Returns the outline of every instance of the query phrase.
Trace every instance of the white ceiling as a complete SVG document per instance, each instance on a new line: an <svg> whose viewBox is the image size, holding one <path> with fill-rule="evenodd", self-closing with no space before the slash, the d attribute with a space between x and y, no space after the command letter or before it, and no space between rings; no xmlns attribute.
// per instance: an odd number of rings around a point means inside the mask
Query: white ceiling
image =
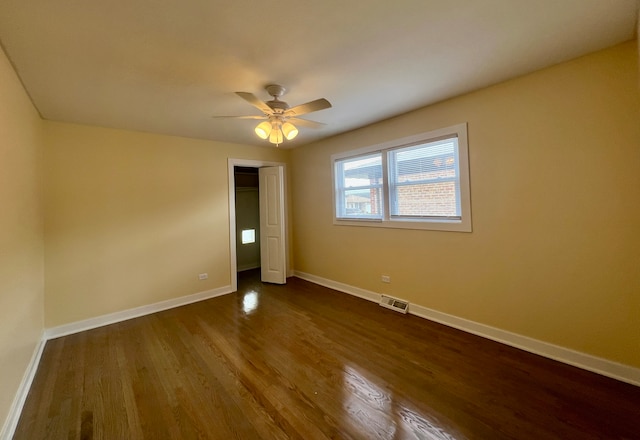
<svg viewBox="0 0 640 440"><path fill-rule="evenodd" d="M45 119L256 145L271 146L252 133L257 121L213 119L212 115L260 115L259 111L235 95L235 91L250 92L265 100L270 99L262 88L269 83L283 84L290 91L283 97L292 107L324 96L334 107L302 117L328 124L322 129L301 128L298 138L281 146L293 147L346 131L632 39L636 33L638 0L152 0L1 0L0 5L0 40L38 110Z"/></svg>

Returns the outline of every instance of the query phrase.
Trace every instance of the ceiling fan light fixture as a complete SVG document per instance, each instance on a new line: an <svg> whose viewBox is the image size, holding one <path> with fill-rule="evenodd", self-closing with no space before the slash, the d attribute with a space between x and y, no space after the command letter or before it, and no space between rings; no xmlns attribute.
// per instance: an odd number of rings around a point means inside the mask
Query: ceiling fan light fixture
<svg viewBox="0 0 640 440"><path fill-rule="evenodd" d="M269 142L273 144L280 145L283 141L283 135L282 130L277 125L271 132L269 138Z"/></svg>
<svg viewBox="0 0 640 440"><path fill-rule="evenodd" d="M291 140L295 138L298 134L298 130L293 124L289 122L285 122L282 126L282 131L287 140Z"/></svg>
<svg viewBox="0 0 640 440"><path fill-rule="evenodd" d="M272 131L272 127L270 122L268 121L264 121L259 124L256 127L254 131L259 137L263 139L267 139Z"/></svg>
<svg viewBox="0 0 640 440"><path fill-rule="evenodd" d="M270 84L265 87L268 94L274 98L270 101L264 102L251 93L247 92L235 92L237 95L262 112L263 116L215 116L221 118L254 119L268 119L258 124L254 129L255 133L259 138L264 139L277 146L285 140L292 140L298 135L299 131L297 127L289 121L290 118L300 124L306 127L317 128L321 128L324 124L304 119L298 119L299 116L325 109L332 107L328 100L324 98L317 99L303 104L292 107L287 103L278 99L286 93L285 87L275 84Z"/></svg>

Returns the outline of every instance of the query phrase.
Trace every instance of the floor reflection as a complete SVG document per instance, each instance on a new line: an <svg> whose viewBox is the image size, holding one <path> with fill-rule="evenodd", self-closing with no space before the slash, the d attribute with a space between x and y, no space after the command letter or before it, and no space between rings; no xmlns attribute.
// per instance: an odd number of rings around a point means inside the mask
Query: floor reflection
<svg viewBox="0 0 640 440"><path fill-rule="evenodd" d="M252 290L244 293L242 305L243 305L243 310L245 314L249 314L253 312L258 306L259 301L258 297L258 293Z"/></svg>
<svg viewBox="0 0 640 440"><path fill-rule="evenodd" d="M395 438L396 430L396 424L392 416L392 402L390 396L386 392L375 385L362 376L354 369L345 365L343 373L344 387L345 396L343 400L343 406L349 416L350 421L356 425L355 428L359 430L365 427L373 438L380 438L391 439Z"/></svg>
<svg viewBox="0 0 640 440"><path fill-rule="evenodd" d="M358 431L367 433L367 438L376 438L393 440L408 439L435 440L463 440L461 436L454 436L446 430L431 416L423 415L413 409L394 401L392 391L387 388L385 382L381 380L376 382L383 384L382 387L369 380L352 367L345 365L343 373L344 389L343 407L348 416L346 422L351 423Z"/></svg>

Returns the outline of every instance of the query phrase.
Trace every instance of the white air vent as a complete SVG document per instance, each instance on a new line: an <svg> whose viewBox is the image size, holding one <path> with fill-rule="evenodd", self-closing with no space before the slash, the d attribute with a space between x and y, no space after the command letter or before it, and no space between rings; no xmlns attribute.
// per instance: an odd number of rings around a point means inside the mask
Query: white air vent
<svg viewBox="0 0 640 440"><path fill-rule="evenodd" d="M407 312L409 303L408 302L384 295L381 296L380 304L381 306L406 314Z"/></svg>

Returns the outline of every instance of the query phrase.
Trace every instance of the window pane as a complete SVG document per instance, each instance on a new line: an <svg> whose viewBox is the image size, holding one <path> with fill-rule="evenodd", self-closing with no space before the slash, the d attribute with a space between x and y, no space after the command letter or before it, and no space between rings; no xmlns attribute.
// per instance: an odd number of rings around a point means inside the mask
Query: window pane
<svg viewBox="0 0 640 440"><path fill-rule="evenodd" d="M336 185L336 212L338 218L354 218L377 219L382 218L382 156L380 152L376 154L336 161L335 165Z"/></svg>
<svg viewBox="0 0 640 440"><path fill-rule="evenodd" d="M242 244L248 244L255 243L255 229L245 229L247 230L242 230L241 236L241 240Z"/></svg>
<svg viewBox="0 0 640 440"><path fill-rule="evenodd" d="M389 151L390 196L391 202L389 215L399 217L445 217L460 218L461 214L460 204L458 150L457 137Z"/></svg>
<svg viewBox="0 0 640 440"><path fill-rule="evenodd" d="M366 191L358 190L345 190L344 197L345 209L342 216L345 217L358 217L375 218L381 216L380 212L381 188L372 188Z"/></svg>
<svg viewBox="0 0 640 440"><path fill-rule="evenodd" d="M401 186L397 188L397 209L392 215L409 217L414 216L429 217L427 216L444 217L455 217L459 216L456 205L455 192L455 182L441 182L432 184L420 184Z"/></svg>

